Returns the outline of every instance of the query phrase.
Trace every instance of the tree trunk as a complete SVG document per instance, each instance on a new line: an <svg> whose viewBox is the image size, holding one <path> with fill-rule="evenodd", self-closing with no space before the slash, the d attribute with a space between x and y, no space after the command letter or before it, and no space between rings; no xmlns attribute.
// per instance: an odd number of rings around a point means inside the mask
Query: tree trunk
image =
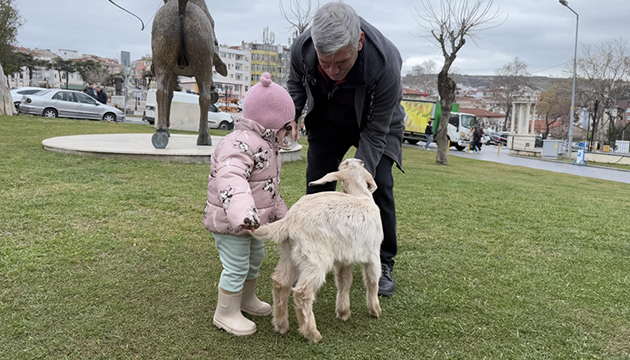
<svg viewBox="0 0 630 360"><path fill-rule="evenodd" d="M449 146L447 132L453 103L455 99L456 85L454 80L448 76L448 69L450 65L445 64L442 70L438 75L438 90L440 95L441 111L441 115L436 140L438 147L436 158L436 164L447 165L448 161L447 151Z"/></svg>
<svg viewBox="0 0 630 360"><path fill-rule="evenodd" d="M7 78L4 74L4 70L0 64L0 115L14 115L14 106L13 102L7 82Z"/></svg>
<svg viewBox="0 0 630 360"><path fill-rule="evenodd" d="M503 126L503 131L507 131L508 125L508 121L510 121L511 111L511 104L509 104L506 113L505 120Z"/></svg>

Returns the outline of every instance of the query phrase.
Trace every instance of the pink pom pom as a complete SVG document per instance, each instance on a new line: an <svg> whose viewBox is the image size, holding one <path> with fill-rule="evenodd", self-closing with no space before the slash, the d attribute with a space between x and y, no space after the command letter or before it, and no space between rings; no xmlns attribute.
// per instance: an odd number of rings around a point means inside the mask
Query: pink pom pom
<svg viewBox="0 0 630 360"><path fill-rule="evenodd" d="M263 86L267 87L271 85L272 81L269 73L267 72L265 73L263 73L260 77L260 82Z"/></svg>

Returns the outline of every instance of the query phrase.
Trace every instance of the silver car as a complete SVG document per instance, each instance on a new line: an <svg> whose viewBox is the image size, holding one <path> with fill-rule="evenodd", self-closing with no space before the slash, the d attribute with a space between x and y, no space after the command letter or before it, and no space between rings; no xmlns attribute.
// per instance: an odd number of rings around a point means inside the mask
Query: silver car
<svg viewBox="0 0 630 360"><path fill-rule="evenodd" d="M20 103L21 100L24 95L27 95L34 94L40 91L44 90L44 88L38 87L20 87L22 88L12 89L10 91L12 98L12 100L14 103L16 111L18 111Z"/></svg>
<svg viewBox="0 0 630 360"><path fill-rule="evenodd" d="M93 98L79 91L60 89L45 89L35 94L23 96L20 103L19 112L26 114L39 115L54 118L58 117L112 121L123 121L125 117L122 111L114 107L100 103Z"/></svg>

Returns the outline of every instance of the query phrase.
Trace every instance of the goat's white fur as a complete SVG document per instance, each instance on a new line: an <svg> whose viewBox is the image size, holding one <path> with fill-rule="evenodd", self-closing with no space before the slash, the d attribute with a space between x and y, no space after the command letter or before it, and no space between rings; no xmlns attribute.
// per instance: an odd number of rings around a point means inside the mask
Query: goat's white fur
<svg viewBox="0 0 630 360"><path fill-rule="evenodd" d="M361 264L366 291L367 306L370 314L378 318L382 314L377 293L380 274L380 258L379 253L383 235L379 209L373 199L372 194L376 189L376 184L360 159L348 159L339 165L339 171L328 174L309 185L319 185L337 180L341 181L345 193L335 192L322 192L304 196L293 205L282 220L261 227L251 234L257 238L280 243L280 259L272 277L274 284L273 290L274 310L272 323L277 332L285 333L289 327L287 311L289 292L297 279L297 284L293 289L296 315L300 333L313 343L320 341L322 336L317 329L312 309L316 293L325 281L326 274L334 269L338 291L336 301L336 316L346 322L350 317L349 291L352 280L352 264L357 263Z"/></svg>

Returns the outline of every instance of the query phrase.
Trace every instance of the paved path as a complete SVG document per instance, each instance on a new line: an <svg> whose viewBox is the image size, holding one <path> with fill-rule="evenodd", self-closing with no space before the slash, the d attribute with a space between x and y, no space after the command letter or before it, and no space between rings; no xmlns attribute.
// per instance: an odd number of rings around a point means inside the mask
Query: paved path
<svg viewBox="0 0 630 360"><path fill-rule="evenodd" d="M492 146L484 145L482 151L478 153L468 153L465 151L458 151L451 147L450 155L486 161L497 162L510 165L527 167L536 169L601 179L626 183L630 184L630 171L590 166L576 166L569 163L565 163L537 158L529 158L509 155L509 150L502 146L500 155L499 156L497 146ZM404 145L406 146L419 148L422 152L425 143L421 142L416 145ZM428 149L434 152L438 149L434 142Z"/></svg>

